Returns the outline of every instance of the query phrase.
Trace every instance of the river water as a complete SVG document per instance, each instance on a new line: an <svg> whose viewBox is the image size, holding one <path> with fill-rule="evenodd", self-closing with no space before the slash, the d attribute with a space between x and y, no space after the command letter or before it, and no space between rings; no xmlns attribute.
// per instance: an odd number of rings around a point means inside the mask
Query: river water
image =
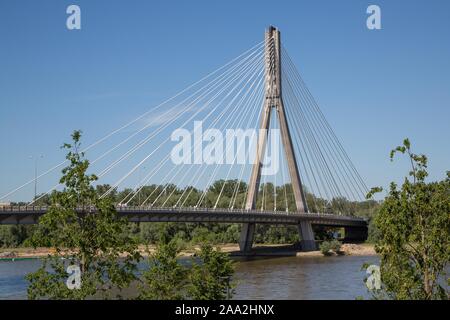
<svg viewBox="0 0 450 320"><path fill-rule="evenodd" d="M234 279L237 283L234 299L354 299L358 297L370 297L363 281L366 272L360 270L363 263L378 264L379 260L376 256L335 256L331 257L276 257L252 259L239 259L235 265L236 271ZM42 264L38 259L30 260L8 261L0 261L0 299L26 299L27 282L23 277L28 273L35 271Z"/></svg>

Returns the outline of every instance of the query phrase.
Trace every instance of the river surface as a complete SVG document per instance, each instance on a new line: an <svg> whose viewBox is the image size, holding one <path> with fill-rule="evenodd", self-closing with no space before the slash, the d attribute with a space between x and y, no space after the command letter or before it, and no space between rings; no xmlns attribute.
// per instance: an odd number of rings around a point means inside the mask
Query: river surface
<svg viewBox="0 0 450 320"><path fill-rule="evenodd" d="M245 260L239 259L235 265L236 272L234 279L237 283L234 299L354 299L358 297L370 297L363 281L366 273L360 269L364 263L379 264L379 258L375 256L337 256L335 257L276 257ZM33 259L31 260L7 261L0 261L0 299L26 299L27 282L23 277L28 273L35 271L41 264L41 260Z"/></svg>

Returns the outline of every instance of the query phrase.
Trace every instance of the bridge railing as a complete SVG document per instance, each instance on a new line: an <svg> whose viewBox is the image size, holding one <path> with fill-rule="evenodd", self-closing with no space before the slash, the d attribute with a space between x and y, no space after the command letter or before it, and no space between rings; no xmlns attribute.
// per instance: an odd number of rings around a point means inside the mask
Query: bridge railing
<svg viewBox="0 0 450 320"><path fill-rule="evenodd" d="M157 212L161 211L168 212L172 212L176 213L189 211L190 212L198 212L211 213L216 211L221 213L225 212L246 214L251 213L284 215L285 216L296 214L307 216L317 216L334 218L338 218L344 220L359 220L363 221L366 219L359 217L349 216L326 213L306 213L294 212L278 211L238 209L223 208L209 208L187 207L179 208L181 207L164 207L142 206L116 206L116 210L119 212L146 212L153 211ZM44 212L48 210L50 206L2 206L0 209L0 213L27 212L33 213L38 212ZM96 210L95 206L83 206L76 209L80 211L87 211L92 212Z"/></svg>
<svg viewBox="0 0 450 320"><path fill-rule="evenodd" d="M48 210L48 206L1 206L0 208L0 212L6 212L25 211L32 211L30 212L37 211L44 211Z"/></svg>

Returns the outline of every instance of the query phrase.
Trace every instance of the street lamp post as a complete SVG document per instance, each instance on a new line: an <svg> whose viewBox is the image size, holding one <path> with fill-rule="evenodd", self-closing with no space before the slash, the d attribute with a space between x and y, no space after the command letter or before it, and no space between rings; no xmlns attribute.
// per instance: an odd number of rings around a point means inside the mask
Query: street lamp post
<svg viewBox="0 0 450 320"><path fill-rule="evenodd" d="M38 160L39 158L43 158L44 157L41 153L41 155L33 157L34 156L29 156L29 159L34 159L34 196L33 200L36 200L37 194L37 178L38 164Z"/></svg>

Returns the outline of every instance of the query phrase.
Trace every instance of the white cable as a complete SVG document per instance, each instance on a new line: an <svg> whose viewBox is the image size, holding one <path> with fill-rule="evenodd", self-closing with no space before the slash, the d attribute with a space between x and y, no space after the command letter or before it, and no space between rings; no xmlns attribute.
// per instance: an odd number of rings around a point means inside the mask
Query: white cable
<svg viewBox="0 0 450 320"><path fill-rule="evenodd" d="M169 141L170 137L169 137L152 152L148 155L135 166L134 166L132 170L131 170L123 177L116 183L104 194L100 197L102 198L108 194L122 182L138 168L152 155L164 144ZM183 124L181 125L182 127L185 125L197 115L203 108L198 111L192 116Z"/></svg>
<svg viewBox="0 0 450 320"><path fill-rule="evenodd" d="M277 173L275 173L274 176L274 212L278 211L277 210L277 194L276 190L277 186L276 181L277 181L276 176L277 178ZM274 120L274 125L275 129L278 129L278 122L279 120L278 115L275 111L275 114L277 118L275 119ZM275 118L274 116L273 118ZM279 140L278 142L280 142Z"/></svg>
<svg viewBox="0 0 450 320"><path fill-rule="evenodd" d="M80 152L85 152L104 141L110 137L133 124L141 119L151 112L180 95L199 83L200 83L214 74L231 64L238 59L249 52L264 45L264 41L262 41L257 44L221 67L210 73L201 79L187 87L175 95L133 120L129 122L123 126L113 131L90 145ZM34 182L35 180L40 178L55 170L65 164L69 160L65 160L58 164L41 174L9 192L1 196L0 201L20 190L26 186ZM35 202L36 200L32 201Z"/></svg>
<svg viewBox="0 0 450 320"><path fill-rule="evenodd" d="M173 123L177 118L174 119L160 126L157 130L147 137L142 140L118 159L116 160L105 169L98 175L99 179L109 172L120 163L142 147L146 144L154 137L167 127ZM203 93L201 96L189 104L187 108L182 111L181 114L178 114L177 117L180 115L185 113L189 111L194 107L196 102L205 96ZM205 105L201 110L205 109L207 105ZM221 84L216 84L217 87ZM250 61L254 61L253 59ZM209 92L206 93L209 94Z"/></svg>
<svg viewBox="0 0 450 320"><path fill-rule="evenodd" d="M143 139L131 149L129 150L117 160L116 160L111 164L106 167L98 176L100 178L102 177L135 151L137 150L153 138L155 135ZM120 143L98 157L90 164L94 164L101 159L124 143L126 142L149 126L149 124ZM229 70L221 75L220 77L216 78L187 98L178 104L173 108L171 110L178 106L185 101L190 98L195 94L212 83L216 81L233 69L234 67ZM60 182L39 197L28 204L31 205L41 199L61 185ZM200 99L198 98L188 105L189 106L196 102ZM214 88L220 85L222 82L218 83L220 84L215 84ZM245 61L248 57L244 59ZM163 126L161 124L160 128ZM254 59L250 61L254 61ZM254 53L250 54L253 55ZM240 63L236 64L239 65ZM203 96L204 94L200 95Z"/></svg>
<svg viewBox="0 0 450 320"><path fill-rule="evenodd" d="M136 191L136 193L125 203L128 204L142 188L153 176L147 177L150 175L148 175L144 178L145 179L136 185L136 189L140 184L140 188ZM213 124L217 123L222 117L226 113L227 109L223 109L219 116L214 120ZM178 167L174 167L168 172L162 180L162 181L166 180L166 178ZM170 154L168 154L165 158L164 162L161 162L161 165L165 164L170 158ZM183 168L185 164L184 164L177 169L179 169L178 171L172 178L176 176L177 173ZM197 151L196 146L197 148L200 144L198 141L193 148ZM214 109L214 112L220 105L219 103ZM156 169L152 171L156 172ZM172 194L175 190L175 188L172 192ZM164 189L162 192L164 192L165 188ZM142 182L145 181L147 182ZM144 203L146 202L145 200ZM194 152L195 155L195 151Z"/></svg>
<svg viewBox="0 0 450 320"><path fill-rule="evenodd" d="M251 54L225 72L220 75L209 82L192 94L168 110L164 113L158 116L154 121L156 121L163 118L184 103L209 86L212 85L213 88L219 86L220 84L214 82L218 81L222 78L230 73L233 74L237 68L256 52L252 52ZM91 164L93 164L100 160L113 151L152 125L155 122L150 122L142 128L136 132L132 134L124 140L94 160ZM175 121L175 119L180 115L178 114L173 117L171 122ZM201 93L203 94L198 97L193 101L200 100L200 97L206 93ZM151 138L145 142L145 144L149 142ZM189 106L195 102L192 102L188 104ZM211 88L207 90L212 90ZM161 124L160 128L163 126Z"/></svg>
<svg viewBox="0 0 450 320"><path fill-rule="evenodd" d="M208 105L218 97L223 92L232 84L227 84L226 86L222 87L222 88L219 92L215 94L215 96L210 99L206 104L207 105ZM211 111L210 112L204 120L208 118L212 113L212 112L216 110L219 105L223 102L225 98L223 98L215 108ZM252 68L251 66L249 70L244 70L240 73L248 72L246 73L249 74L255 64L252 60ZM150 181L148 180L152 178L146 179L148 175L141 181ZM238 76L233 78L232 81L236 80L237 77L238 79L241 75ZM165 161L166 161L169 159L169 155L167 155ZM235 89L233 88L231 91L232 91ZM247 69L247 67L244 68ZM245 75L244 79L246 77Z"/></svg>
<svg viewBox="0 0 450 320"><path fill-rule="evenodd" d="M287 163L283 162L281 166L281 170L282 180L284 182L284 186L285 204L285 211L288 212L289 212L287 196L287 183L285 179L284 171L285 165ZM283 154L282 155L283 157Z"/></svg>
<svg viewBox="0 0 450 320"><path fill-rule="evenodd" d="M229 113L227 119L231 118L230 117L238 107L240 104L240 102L238 102L235 106L232 112ZM171 197L173 194L175 190L175 188L171 193L166 199L162 205L164 207L167 202ZM185 177L190 173L190 170L187 170L183 176L180 180L180 181L184 181ZM184 163L179 169L177 173L172 177L172 179L177 176L178 173L183 169L184 165ZM212 128L217 122L215 119L215 122L210 125ZM201 143L198 143L196 147L201 146ZM225 122L224 124L223 122L223 127L226 128ZM220 130L221 130L222 126L221 126L217 129ZM194 151L194 155L195 154L195 150L197 150L196 148ZM176 204L178 204L179 201L178 200ZM223 112L222 115L224 114Z"/></svg>
<svg viewBox="0 0 450 320"><path fill-rule="evenodd" d="M146 203L156 190L156 188L145 200L142 204L143 205ZM226 107L222 112L218 119L215 120L216 123L223 115L227 109ZM163 179L163 181L170 175L175 168L173 168ZM223 92L226 88L224 87L219 94L216 95L216 97ZM144 184L148 182L151 178L152 176L147 179L143 179L147 181L145 182L144 183ZM224 99L222 99L216 107L216 108L222 103ZM166 156L167 160L169 159L169 155ZM160 187L159 184L157 189ZM197 146L198 148L198 144L197 142ZM228 115L227 120L229 117ZM158 195L157 200L159 197ZM163 189L162 193L164 191ZM184 192L183 193L184 195Z"/></svg>
<svg viewBox="0 0 450 320"><path fill-rule="evenodd" d="M188 185L192 185L195 178L196 177L198 177L198 179L203 176L206 170L206 167L200 168L202 167L199 167L192 177L192 178ZM189 197L191 192L192 192L192 190L191 188L188 194L185 199L181 205L182 208ZM200 175L198 175L201 169L203 169ZM185 191L187 190L186 188ZM181 196L180 199L182 198ZM234 126L234 123L233 124Z"/></svg>
<svg viewBox="0 0 450 320"><path fill-rule="evenodd" d="M226 108L227 108L233 104L234 100L235 100L250 81L255 78L255 74L259 75L261 72L259 73L252 73L252 75L242 87L240 91L238 92L236 96L234 96L231 102L229 102ZM201 167L199 167L199 168L195 174L193 176L190 183L191 185L194 178L195 178L198 172ZM259 61L256 65L256 71L261 64ZM236 105L235 108L236 109L239 104L242 100L242 96L241 99ZM205 169L206 171L206 166L204 166L203 169L203 173ZM245 78L241 80L241 82L246 79ZM189 193L186 199L188 198L190 194ZM230 93L235 90L233 89ZM247 92L247 94L249 90L248 88ZM186 191L187 189L183 190ZM191 188L190 193L192 190ZM254 71L253 69L252 72ZM201 177L200 175L199 178ZM183 191L183 193L182 196L184 193Z"/></svg>
<svg viewBox="0 0 450 320"><path fill-rule="evenodd" d="M233 162L225 178L220 192L214 206L214 210L217 207L218 203L223 192L226 184L227 182L232 169L233 168L237 158L239 150L241 149L242 145L245 141L244 139L240 142L233 160ZM251 102L252 102L256 92L258 92L258 89L263 79L263 76L258 83L255 90L253 92L248 102L245 106L246 108L244 109L247 109L247 105ZM254 118L254 114L250 120L249 123L252 123ZM254 106L258 107L256 104ZM256 116L258 114L256 113L255 113ZM253 88L253 83L252 86Z"/></svg>
<svg viewBox="0 0 450 320"><path fill-rule="evenodd" d="M199 201L197 204L197 208L201 204L211 183L213 178L214 178L215 174L216 170L217 171L218 166L217 164L213 174L209 180L208 184L207 184ZM225 152L228 152L228 150L230 147L231 146L227 146L227 151ZM248 82L248 80L246 84L247 86ZM233 101L230 103L234 102L234 98ZM243 87L241 90L242 91ZM247 92L248 94L248 89Z"/></svg>
<svg viewBox="0 0 450 320"><path fill-rule="evenodd" d="M243 165L240 172L238 182L236 185L235 189L233 192L233 197L230 201L229 209L234 209L234 207L236 200L237 199L240 186L246 166L247 165ZM262 92L257 96L261 99L259 108L263 108L263 104L261 101L263 100L264 96L264 86L261 86L260 91ZM256 121L254 126L258 131L258 123L259 117L256 117ZM249 148L246 153L245 158L246 160L247 158L250 160L249 156L250 148ZM258 105L258 102L256 98L255 103L255 105ZM244 202L245 204L245 200L244 198Z"/></svg>
<svg viewBox="0 0 450 320"><path fill-rule="evenodd" d="M244 100L247 98L248 94L248 93L253 87L256 81L261 74L261 72L259 72L255 78L255 79L250 87L247 91L245 95L240 100L236 105L235 109L242 104L245 111L245 115L244 113L241 118L242 120L246 118L247 114L249 109L247 107L249 103L255 94L255 93L257 90L255 89L250 96L249 100L245 103L243 105ZM194 174L192 179L191 180L191 184L195 176L197 176L197 174L199 170L196 170L198 171ZM177 202L176 205L178 204L182 197L180 197ZM258 86L261 81L261 79L258 84ZM234 121L232 126L234 126ZM187 199L189 197L189 193L188 195ZM187 189L183 190L186 191ZM223 186L222 189L223 191ZM182 195L183 196L184 192Z"/></svg>

